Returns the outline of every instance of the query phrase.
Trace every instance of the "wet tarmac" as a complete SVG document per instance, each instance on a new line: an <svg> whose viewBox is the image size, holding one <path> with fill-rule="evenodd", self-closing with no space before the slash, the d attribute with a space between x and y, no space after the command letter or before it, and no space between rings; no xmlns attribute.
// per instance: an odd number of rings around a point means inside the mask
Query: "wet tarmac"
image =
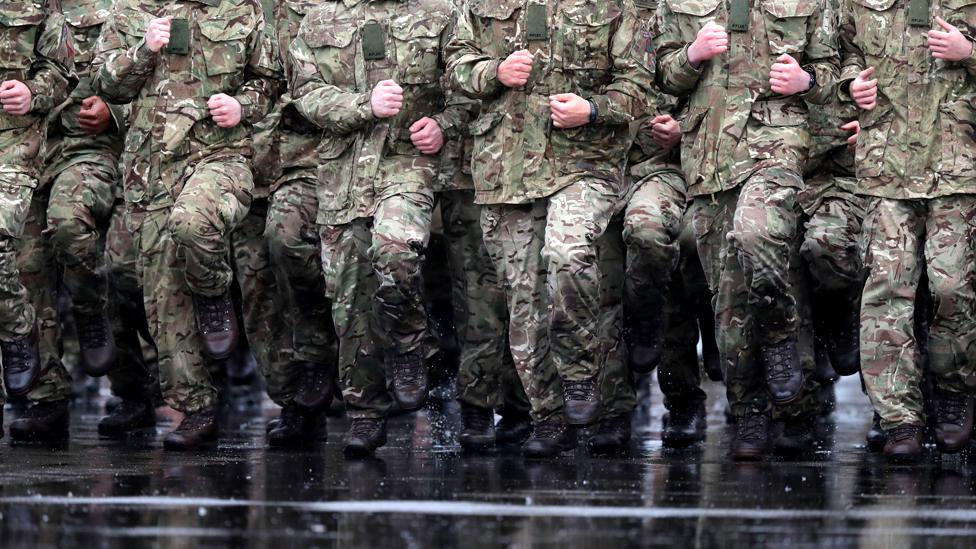
<svg viewBox="0 0 976 549"><path fill-rule="evenodd" d="M774 459L758 464L734 464L726 457L729 435L716 388L711 389L708 442L697 450L669 451L660 445L661 396L655 392L648 418L642 416L630 456L591 458L584 447L551 462L526 462L513 449L484 455L462 455L456 442L457 408L453 405L434 406L422 413L393 420L390 443L371 461L346 461L340 452L345 420L332 420L330 443L305 451L275 451L264 446L264 416L276 415L272 408L235 414L226 421L241 427L239 434L226 435L217 449L199 453L163 453L159 438L121 442L100 440L95 430L98 413L75 412L70 445L57 448L0 444L0 547L352 547L646 547L752 547L761 545L799 547L973 547L976 543L976 474L964 457L931 455L918 466L890 466L864 448L863 438L871 420L867 403L855 380L844 380L839 387L834 434L821 451L795 461Z"/></svg>

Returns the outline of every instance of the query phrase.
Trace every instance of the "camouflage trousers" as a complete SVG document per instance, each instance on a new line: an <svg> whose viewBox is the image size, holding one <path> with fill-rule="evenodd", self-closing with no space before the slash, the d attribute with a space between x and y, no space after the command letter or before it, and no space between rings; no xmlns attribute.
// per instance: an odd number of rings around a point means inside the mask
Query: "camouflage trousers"
<svg viewBox="0 0 976 549"><path fill-rule="evenodd" d="M596 248L601 274L601 296L599 337L605 342L607 350L606 359L598 379L603 407L601 411L600 421L631 414L637 405L635 382L627 364L627 350L623 335L625 323L624 307L625 299L625 268L627 257L627 250L624 239L625 227L620 216L615 216L602 236L598 239Z"/></svg>
<svg viewBox="0 0 976 549"><path fill-rule="evenodd" d="M231 241L234 273L241 289L244 327L252 353L264 376L269 397L280 406L290 404L297 390L298 372L293 366L292 336L295 319L287 314L290 309L282 305L288 301L282 287L278 285L270 253L269 241L265 238L268 202L262 198L253 202L247 215L233 231Z"/></svg>
<svg viewBox="0 0 976 549"><path fill-rule="evenodd" d="M36 190L30 200L30 204L23 223L22 234L17 242L16 263L20 279L27 292L27 296L34 311L40 337L39 346L40 358L43 370L37 385L27 396L28 400L35 402L50 402L70 398L71 378L62 361L61 324L58 315L57 302L60 277L52 246L43 233L46 226L46 215L49 199L49 188Z"/></svg>
<svg viewBox="0 0 976 549"><path fill-rule="evenodd" d="M504 292L486 248L480 224L481 207L475 204L473 191L459 190L438 193L436 197L440 207L447 247L452 294L453 316L460 347L460 360L456 384L458 400L476 406L498 410L527 411L530 406L519 381L508 347L507 330L507 313Z"/></svg>
<svg viewBox="0 0 976 549"><path fill-rule="evenodd" d="M74 310L86 314L97 314L106 310L108 299L107 273L105 267L105 235L113 209L119 177L117 169L107 168L99 163L83 163L70 166L56 176L52 182L51 199L48 209L48 231L53 244L58 262L64 270L63 283L70 293Z"/></svg>
<svg viewBox="0 0 976 549"><path fill-rule="evenodd" d="M18 241L24 233L24 228L32 202L32 196L37 182L34 178L7 165L0 165L0 340L10 341L22 338L31 332L35 324L35 311L28 296L28 290L22 281L19 271L17 252Z"/></svg>
<svg viewBox="0 0 976 549"><path fill-rule="evenodd" d="M596 242L605 232L620 198L619 191L612 183L594 177L578 181L547 198L523 205L492 205L482 208L482 223L486 247L504 284L509 316L509 345L520 379L532 406L532 416L537 423L561 416L563 400L561 380L592 379L602 371L611 343L600 336L601 273Z"/></svg>
<svg viewBox="0 0 976 549"><path fill-rule="evenodd" d="M976 292L976 255L972 242L976 211L976 195L955 195L925 200L869 199L862 235L866 280L862 296L860 337L862 376L869 396L885 430L901 424L924 425L919 347L914 335L915 298L924 264L933 303L934 317L929 327L928 347L929 361L938 389L949 392L972 392L976 382Z"/></svg>
<svg viewBox="0 0 976 549"><path fill-rule="evenodd" d="M130 211L127 225L135 230L134 243L140 255L138 260L140 277L144 285L144 299L151 335L157 346L162 395L168 405L184 413L193 413L214 406L217 400L217 390L212 381L210 369L216 367L204 355L203 344L196 325L192 294L219 295L228 290L234 274L230 264L229 234L245 219L251 200L252 178L249 166L244 158L223 158L218 161L201 161L192 167L173 206L144 212Z"/></svg>
<svg viewBox="0 0 976 549"><path fill-rule="evenodd" d="M413 192L395 195L379 201L372 219L360 219L344 225L320 227L322 262L327 295L332 301L332 315L338 338L338 366L340 385L348 414L352 417L386 417L393 402L388 390L385 368L386 358L390 354L424 350L429 343L429 330L423 294L421 268L429 235L434 200L432 192Z"/></svg>
<svg viewBox="0 0 976 549"><path fill-rule="evenodd" d="M117 362L107 374L113 394L127 400L156 399L159 391L155 346L150 334L143 297L143 289L138 270L138 251L135 246L132 232L125 226L125 203L119 200L113 209L106 235L105 256L109 282L109 304L117 353Z"/></svg>
<svg viewBox="0 0 976 549"><path fill-rule="evenodd" d="M723 373L732 415L738 417L753 413L765 413L770 409L763 369L758 359L758 345L776 343L795 337L799 340L797 325L797 297L794 283L798 284L800 240L797 233L799 213L795 198L799 175L777 168L757 172L740 187L712 195L696 197L692 205L692 217L699 255L713 298L716 336L722 360ZM816 382L808 375L808 384L801 399L790 405L789 410L797 415L815 409Z"/></svg>
<svg viewBox="0 0 976 549"><path fill-rule="evenodd" d="M321 260L321 242L315 220L318 209L317 180L313 178L294 179L284 183L273 192L268 209L265 237L271 256L271 263L277 284L287 304L288 320L291 325L290 343L294 360L330 364L336 361L336 337L331 315L331 304L326 295Z"/></svg>

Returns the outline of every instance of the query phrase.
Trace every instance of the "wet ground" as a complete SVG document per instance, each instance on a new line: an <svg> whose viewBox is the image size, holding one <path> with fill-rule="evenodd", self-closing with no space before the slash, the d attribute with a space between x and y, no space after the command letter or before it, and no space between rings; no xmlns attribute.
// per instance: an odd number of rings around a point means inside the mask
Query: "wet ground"
<svg viewBox="0 0 976 549"><path fill-rule="evenodd" d="M811 546L908 547L974 546L976 542L976 466L957 456L943 459L933 454L919 466L889 466L862 446L871 415L855 380L846 380L839 386L834 436L820 452L798 461L771 460L760 464L734 464L727 458L728 436L718 392L711 390L708 442L696 451L667 451L660 445L661 396L655 392L649 419L642 419L629 457L593 458L582 448L551 462L527 462L510 450L477 457L460 453L452 427L458 423L456 406L443 406L391 422L391 441L372 461L344 461L340 450L345 420L333 420L330 443L310 451L274 451L263 444L264 417L276 414L271 408L235 415L227 420L241 427L240 434L225 437L216 450L194 454L163 453L159 438L124 443L100 440L95 430L98 413L75 412L70 445L60 448L0 445L0 547L333 547L617 547L632 546L693 547Z"/></svg>

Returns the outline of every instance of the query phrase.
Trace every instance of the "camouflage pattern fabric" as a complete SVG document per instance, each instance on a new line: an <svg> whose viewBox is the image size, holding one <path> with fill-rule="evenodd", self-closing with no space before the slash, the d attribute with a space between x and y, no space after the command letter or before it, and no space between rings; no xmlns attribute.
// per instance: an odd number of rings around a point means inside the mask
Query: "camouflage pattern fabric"
<svg viewBox="0 0 976 549"><path fill-rule="evenodd" d="M637 401L634 381L627 364L627 348L623 337L625 288L624 267L627 253L623 238L624 228L619 216L611 222L603 236L599 239L596 246L603 278L601 282L601 318L599 336L606 344L607 357L598 379L602 405L599 421L605 421L615 417L630 415L636 407Z"/></svg>
<svg viewBox="0 0 976 549"><path fill-rule="evenodd" d="M976 339L976 294L974 288L976 258L971 243L973 222L976 218L976 196L958 195L924 200L907 200L876 198L869 201L862 234L866 277L861 306L861 355L862 375L869 396L886 429L902 424L924 425L919 347L914 334L915 299L923 264L928 277L928 287L934 302L934 318L929 328L928 345L929 363L939 389L950 392L973 392Z"/></svg>
<svg viewBox="0 0 976 549"><path fill-rule="evenodd" d="M433 195L430 191L395 195L377 203L372 220L360 220L344 225L326 225L321 228L322 262L328 295L333 302L333 315L339 342L339 380L348 413L353 417L385 417L393 403L387 388L385 366L387 353L409 351L428 344L427 318L420 289L422 282L420 271L430 229Z"/></svg>

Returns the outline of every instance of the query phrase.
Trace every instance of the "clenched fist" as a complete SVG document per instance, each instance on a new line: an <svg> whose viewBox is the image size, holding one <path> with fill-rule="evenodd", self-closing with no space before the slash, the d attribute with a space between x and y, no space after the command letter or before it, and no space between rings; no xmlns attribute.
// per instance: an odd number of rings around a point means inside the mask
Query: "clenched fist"
<svg viewBox="0 0 976 549"><path fill-rule="evenodd" d="M848 148L853 151L855 149L857 140L860 132L860 125L858 120L854 120L840 126L841 130L852 133L847 139Z"/></svg>
<svg viewBox="0 0 976 549"><path fill-rule="evenodd" d="M850 95L855 102L861 109L871 111L877 106L877 80L872 78L875 72L875 67L869 67L859 73L857 77L850 85Z"/></svg>
<svg viewBox="0 0 976 549"><path fill-rule="evenodd" d="M497 73L498 80L506 87L514 88L524 86L527 82L531 72L534 59L533 54L526 50L519 50L508 56L499 66Z"/></svg>
<svg viewBox="0 0 976 549"><path fill-rule="evenodd" d="M575 94L569 93L553 95L549 97L552 121L555 127L563 129L572 129L589 123L591 108L589 101Z"/></svg>
<svg viewBox="0 0 976 549"><path fill-rule="evenodd" d="M783 54L777 58L777 62L772 65L769 76L770 85L773 92L785 96L787 96L808 91L810 89L811 79L810 74L805 71L793 57L787 54Z"/></svg>
<svg viewBox="0 0 976 549"><path fill-rule="evenodd" d="M145 37L146 44L150 51L156 53L160 51L169 44L172 16L167 17L152 19L149 23Z"/></svg>
<svg viewBox="0 0 976 549"><path fill-rule="evenodd" d="M690 64L695 67L699 67L701 63L724 53L728 50L728 35L723 26L711 21L700 29L695 40L688 49L688 59Z"/></svg>
<svg viewBox="0 0 976 549"><path fill-rule="evenodd" d="M370 102L373 115L377 118L388 118L396 115L399 113L403 103L403 91L401 87L392 80L384 80L377 83L371 93Z"/></svg>
<svg viewBox="0 0 976 549"><path fill-rule="evenodd" d="M78 116L79 124L84 132L93 135L98 135L104 133L109 127L111 120L111 113L106 103L99 96L92 96L83 100Z"/></svg>
<svg viewBox="0 0 976 549"><path fill-rule="evenodd" d="M208 99L208 106L212 117L217 125L222 128L232 128L237 126L242 120L242 105L235 99L225 94L217 94Z"/></svg>
<svg viewBox="0 0 976 549"><path fill-rule="evenodd" d="M939 17L936 17L936 21L939 26L943 28L945 32L936 30L929 31L927 35L929 48L933 57L937 59L941 59L952 62L958 62L971 56L973 49L973 43L954 26L948 23Z"/></svg>
<svg viewBox="0 0 976 549"><path fill-rule="evenodd" d="M438 123L433 119L429 117L423 117L408 128L411 133L411 140L415 147L422 153L426 155L433 155L438 153L441 149L444 143L443 133Z"/></svg>
<svg viewBox="0 0 976 549"><path fill-rule="evenodd" d="M30 110L32 99L32 92L23 82L16 80L8 80L0 83L0 103L7 114L14 116L22 116L27 114Z"/></svg>
<svg viewBox="0 0 976 549"><path fill-rule="evenodd" d="M663 149L667 151L673 149L681 141L681 132L679 124L672 116L666 114L654 117L649 123L652 137L657 144Z"/></svg>

